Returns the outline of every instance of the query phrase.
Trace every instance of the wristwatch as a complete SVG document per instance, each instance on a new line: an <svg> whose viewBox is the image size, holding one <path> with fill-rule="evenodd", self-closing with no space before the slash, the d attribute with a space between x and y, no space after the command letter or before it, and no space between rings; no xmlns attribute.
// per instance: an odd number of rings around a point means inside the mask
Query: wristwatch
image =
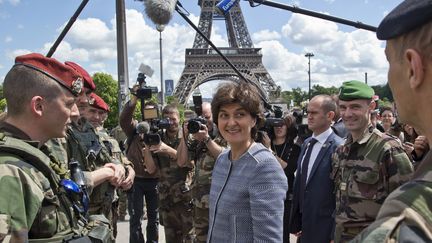
<svg viewBox="0 0 432 243"><path fill-rule="evenodd" d="M207 136L204 140L203 142L207 145L211 140L212 140L210 136Z"/></svg>

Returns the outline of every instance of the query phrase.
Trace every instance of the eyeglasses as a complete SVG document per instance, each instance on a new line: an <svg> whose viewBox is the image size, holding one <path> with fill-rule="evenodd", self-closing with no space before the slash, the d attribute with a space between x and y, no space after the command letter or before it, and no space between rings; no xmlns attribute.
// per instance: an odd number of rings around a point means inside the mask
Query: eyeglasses
<svg viewBox="0 0 432 243"><path fill-rule="evenodd" d="M393 115L382 115L381 117L389 118L393 117Z"/></svg>

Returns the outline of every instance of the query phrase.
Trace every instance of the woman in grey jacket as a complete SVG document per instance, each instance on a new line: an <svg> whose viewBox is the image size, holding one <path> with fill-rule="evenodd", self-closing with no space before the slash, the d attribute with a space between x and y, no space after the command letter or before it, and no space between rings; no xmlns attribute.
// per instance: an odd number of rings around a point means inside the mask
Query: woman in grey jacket
<svg viewBox="0 0 432 243"><path fill-rule="evenodd" d="M221 135L229 144L230 148L222 153L218 158L213 171L210 195L210 206L208 242L278 242L282 242L283 228L284 202L286 195L287 187L287 180L279 163L269 150L259 143L254 142L258 127L263 123L263 109L258 91L254 86L243 83L225 83L219 87L212 101L212 113Z"/></svg>

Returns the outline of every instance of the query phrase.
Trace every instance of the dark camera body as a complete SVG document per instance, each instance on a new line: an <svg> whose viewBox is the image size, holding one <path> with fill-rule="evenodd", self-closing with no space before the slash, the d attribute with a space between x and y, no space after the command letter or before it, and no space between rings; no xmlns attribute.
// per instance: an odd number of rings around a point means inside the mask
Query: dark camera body
<svg viewBox="0 0 432 243"><path fill-rule="evenodd" d="M134 95L141 99L151 99L152 95L158 93L158 88L156 87L151 86L147 86L145 81L146 77L144 73L139 73L137 78L137 82L138 82L140 87L139 88Z"/></svg>
<svg viewBox="0 0 432 243"><path fill-rule="evenodd" d="M157 130L164 129L168 129L173 123L170 119L166 118L167 119L154 119L152 123L152 125L154 125Z"/></svg>
<svg viewBox="0 0 432 243"><path fill-rule="evenodd" d="M153 145L157 145L161 142L161 138L159 134L157 133L149 133L144 136L144 140L143 142L148 145L150 146Z"/></svg>
<svg viewBox="0 0 432 243"><path fill-rule="evenodd" d="M150 120L150 132L144 135L144 137L143 142L148 145L156 145L160 143L161 141L160 132L162 129L166 129L170 127L173 123L170 119L166 118L167 119L154 119Z"/></svg>
<svg viewBox="0 0 432 243"><path fill-rule="evenodd" d="M203 125L206 126L207 122L208 121L204 118L202 117L198 117L196 118L190 119L188 122L187 128L189 132L189 133L193 134L199 132L199 131Z"/></svg>

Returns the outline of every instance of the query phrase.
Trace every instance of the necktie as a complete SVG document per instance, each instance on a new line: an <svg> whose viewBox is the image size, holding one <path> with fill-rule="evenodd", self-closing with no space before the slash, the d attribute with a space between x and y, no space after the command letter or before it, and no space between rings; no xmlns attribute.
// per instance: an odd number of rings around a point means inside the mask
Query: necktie
<svg viewBox="0 0 432 243"><path fill-rule="evenodd" d="M303 205L304 193L306 187L308 168L309 162L312 150L314 145L317 141L315 138L313 138L309 141L306 154L302 162L301 167L301 177L300 191L299 202L300 210L302 213L303 209Z"/></svg>

